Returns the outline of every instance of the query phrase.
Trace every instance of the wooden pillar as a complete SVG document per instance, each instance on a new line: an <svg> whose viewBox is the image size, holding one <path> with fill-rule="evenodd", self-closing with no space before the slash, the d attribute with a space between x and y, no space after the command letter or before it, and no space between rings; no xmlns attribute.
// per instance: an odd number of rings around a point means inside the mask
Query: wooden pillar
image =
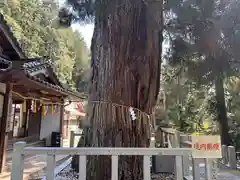
<svg viewBox="0 0 240 180"><path fill-rule="evenodd" d="M64 110L64 116L63 123L64 121L63 128L63 134L62 138L65 139L68 137L67 130L68 132L68 121L67 117L68 119L68 115Z"/></svg>
<svg viewBox="0 0 240 180"><path fill-rule="evenodd" d="M28 106L29 102L26 100L25 99L25 103L22 104L23 108L23 121L22 126L24 129L24 137L27 136L27 126L28 112Z"/></svg>
<svg viewBox="0 0 240 180"><path fill-rule="evenodd" d="M8 120L12 121L9 123L13 124L11 125L11 129L9 130L8 137L9 140L13 138L14 130L14 126L16 111L16 104L14 104L14 108L11 107L9 108L12 108L11 117L12 118Z"/></svg>
<svg viewBox="0 0 240 180"><path fill-rule="evenodd" d="M32 101L31 100L27 100L26 104L27 108L27 115L25 127L26 128L25 131L25 136L28 136L29 135L28 130L29 132L29 124L30 118L31 112L32 114L31 107Z"/></svg>
<svg viewBox="0 0 240 180"><path fill-rule="evenodd" d="M64 125L64 101L62 98L60 108L60 128L61 142L61 146L63 146L63 139Z"/></svg>
<svg viewBox="0 0 240 180"><path fill-rule="evenodd" d="M11 83L7 83L6 86L6 92L4 95L3 105L2 118L0 122L1 122L0 131L0 173L4 171L6 158L7 154L8 138L8 130L7 128L8 122L9 106L11 98L12 89L12 85Z"/></svg>

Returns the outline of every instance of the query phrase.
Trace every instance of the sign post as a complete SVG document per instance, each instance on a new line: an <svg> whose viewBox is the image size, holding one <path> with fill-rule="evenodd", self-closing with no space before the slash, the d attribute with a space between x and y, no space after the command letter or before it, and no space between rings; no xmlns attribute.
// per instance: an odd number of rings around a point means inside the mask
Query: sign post
<svg viewBox="0 0 240 180"><path fill-rule="evenodd" d="M198 158L203 159L205 159L205 176L207 180L216 180L218 179L217 174L218 167L217 166L217 159L222 157L221 147L221 143L220 136L216 136L198 135L200 136L195 135L193 136L192 137L192 146L193 150L192 154L193 158L198 159Z"/></svg>

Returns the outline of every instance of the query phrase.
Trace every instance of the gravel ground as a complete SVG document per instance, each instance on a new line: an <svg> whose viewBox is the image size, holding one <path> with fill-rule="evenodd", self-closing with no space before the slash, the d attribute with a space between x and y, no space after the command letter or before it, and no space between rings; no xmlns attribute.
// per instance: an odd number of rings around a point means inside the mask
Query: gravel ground
<svg viewBox="0 0 240 180"><path fill-rule="evenodd" d="M78 180L78 174L73 171L69 164L63 171L59 173L55 179L56 180ZM219 180L240 180L240 173L239 171L233 172L229 172L229 170L224 170L224 168L220 166L220 173L219 171L218 176ZM173 174L167 173L159 173L161 174L156 174L152 175L152 179L150 180L175 180L175 178ZM203 177L204 175L204 168L200 168L202 172ZM205 179L204 177L203 179Z"/></svg>
<svg viewBox="0 0 240 180"><path fill-rule="evenodd" d="M175 179L173 174L167 173L163 173L159 174L156 174L152 175L152 180L174 180Z"/></svg>
<svg viewBox="0 0 240 180"><path fill-rule="evenodd" d="M46 174L46 167L41 170L31 174L32 175L30 175L28 180L42 180L43 176L47 175ZM58 166L68 159L70 156L68 156L56 162L56 166Z"/></svg>
<svg viewBox="0 0 240 180"><path fill-rule="evenodd" d="M78 176L77 173L73 172L73 171L70 166L70 165L66 167L63 171L58 174L55 180L78 180ZM156 174L152 176L152 180L173 180L175 179L173 174L163 173L159 174Z"/></svg>

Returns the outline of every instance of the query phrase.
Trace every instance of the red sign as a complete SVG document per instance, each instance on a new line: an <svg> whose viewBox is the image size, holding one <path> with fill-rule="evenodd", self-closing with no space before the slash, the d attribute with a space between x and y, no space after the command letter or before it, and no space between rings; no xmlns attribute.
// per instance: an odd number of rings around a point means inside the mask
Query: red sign
<svg viewBox="0 0 240 180"><path fill-rule="evenodd" d="M192 156L195 158L220 158L222 157L221 148L221 143L220 136L216 135L194 135L196 136L192 136L192 150L193 148Z"/></svg>
<svg viewBox="0 0 240 180"><path fill-rule="evenodd" d="M193 144L192 148L194 148L200 150L220 150L220 144L218 143L197 143Z"/></svg>

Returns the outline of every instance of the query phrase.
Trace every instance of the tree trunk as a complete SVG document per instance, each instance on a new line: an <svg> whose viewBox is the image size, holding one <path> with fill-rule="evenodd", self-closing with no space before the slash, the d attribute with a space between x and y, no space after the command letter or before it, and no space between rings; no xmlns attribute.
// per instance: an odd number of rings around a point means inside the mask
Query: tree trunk
<svg viewBox="0 0 240 180"><path fill-rule="evenodd" d="M86 134L88 140L85 146L98 147L148 147L150 142L152 113L155 105L159 90L161 55L162 31L156 21L162 26L162 1L155 4L149 3L147 7L142 0L129 0L115 1L109 1L108 5L100 4L97 5L100 10L96 12L95 25L91 48L92 56L92 75L90 85L90 90L88 108L88 118L91 126ZM121 156L119 160L119 180L139 180L143 179L142 162L142 157L130 156L131 157ZM88 180L111 180L111 157L98 157L92 156L88 158ZM131 107L135 108L136 120L132 120L129 109Z"/></svg>
<svg viewBox="0 0 240 180"><path fill-rule="evenodd" d="M226 106L225 100L225 96L223 83L223 79L222 75L220 75L216 78L215 83L216 101L217 119L218 120L220 133L221 139L222 144L227 145L231 145L232 143L229 133L229 129L228 122Z"/></svg>

